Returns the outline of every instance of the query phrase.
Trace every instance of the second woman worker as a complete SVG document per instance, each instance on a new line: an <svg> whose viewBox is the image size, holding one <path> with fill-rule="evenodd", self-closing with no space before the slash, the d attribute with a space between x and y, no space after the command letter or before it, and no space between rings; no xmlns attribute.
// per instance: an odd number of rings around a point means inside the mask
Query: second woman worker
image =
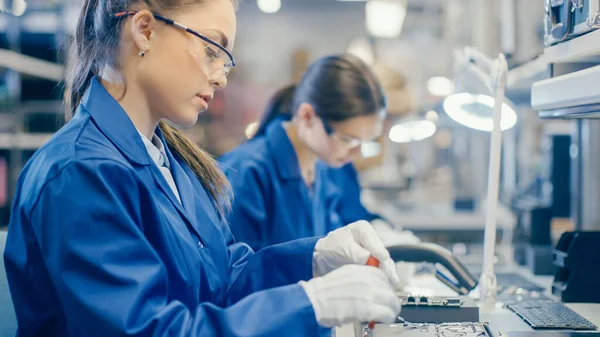
<svg viewBox="0 0 600 337"><path fill-rule="evenodd" d="M360 147L363 142L372 141L382 134L387 99L379 82L366 64L351 55L335 55L321 58L312 64L297 85L281 90L271 102L254 138L221 157L222 167L231 183L236 200L228 219L235 237L257 250L270 245L305 237L324 235L333 230L347 224L337 210L341 201L342 187L326 177L326 170L320 170L316 167L319 160L332 167L342 167L360 156ZM281 111L290 105L292 117L281 116Z"/></svg>

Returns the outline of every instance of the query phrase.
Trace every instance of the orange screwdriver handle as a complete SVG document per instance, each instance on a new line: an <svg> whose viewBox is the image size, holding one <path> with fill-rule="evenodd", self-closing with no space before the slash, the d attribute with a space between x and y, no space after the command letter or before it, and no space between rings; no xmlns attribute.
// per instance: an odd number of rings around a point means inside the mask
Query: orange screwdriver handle
<svg viewBox="0 0 600 337"><path fill-rule="evenodd" d="M371 256L371 257L368 258L366 265L371 266L378 268L380 263L379 264L379 260ZM370 321L368 327L370 328L368 329L373 329L375 325L375 323L374 321Z"/></svg>
<svg viewBox="0 0 600 337"><path fill-rule="evenodd" d="M366 265L368 266L379 267L379 260L371 256L371 257L368 258Z"/></svg>

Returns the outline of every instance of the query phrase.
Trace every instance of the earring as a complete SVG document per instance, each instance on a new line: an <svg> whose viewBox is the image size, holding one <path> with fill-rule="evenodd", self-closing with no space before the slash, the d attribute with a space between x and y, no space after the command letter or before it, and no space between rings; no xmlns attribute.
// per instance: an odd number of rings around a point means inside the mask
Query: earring
<svg viewBox="0 0 600 337"><path fill-rule="evenodd" d="M144 57L146 52L147 51L141 50L143 51L140 51L139 55L140 57Z"/></svg>

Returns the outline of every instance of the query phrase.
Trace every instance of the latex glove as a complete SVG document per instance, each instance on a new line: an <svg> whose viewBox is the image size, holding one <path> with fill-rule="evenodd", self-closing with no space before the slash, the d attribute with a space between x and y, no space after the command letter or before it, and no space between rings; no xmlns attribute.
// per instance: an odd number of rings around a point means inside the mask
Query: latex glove
<svg viewBox="0 0 600 337"><path fill-rule="evenodd" d="M301 281L300 284L305 291L313 307L318 323L325 327L334 327L353 322L371 322L394 323L401 309L401 304L399 299L391 288L386 276L381 270L370 266L356 265L346 265L323 276L306 281Z"/></svg>
<svg viewBox="0 0 600 337"><path fill-rule="evenodd" d="M418 244L422 241L410 231L406 230L399 230L395 228L390 224L383 220L379 219L375 219L371 223L377 234L386 247L405 244ZM406 287L412 278L416 274L417 264L399 261L395 263L396 271L399 277L400 282L396 285L396 289L400 291L405 287Z"/></svg>
<svg viewBox="0 0 600 337"><path fill-rule="evenodd" d="M370 223L366 221L358 221L331 232L324 238L317 241L313 255L313 272L315 276L322 276L346 264L354 264L365 265L369 257L372 256L380 261L379 269L381 269L393 285L397 285L400 281L395 269L394 261L390 257L389 253L377 235Z"/></svg>

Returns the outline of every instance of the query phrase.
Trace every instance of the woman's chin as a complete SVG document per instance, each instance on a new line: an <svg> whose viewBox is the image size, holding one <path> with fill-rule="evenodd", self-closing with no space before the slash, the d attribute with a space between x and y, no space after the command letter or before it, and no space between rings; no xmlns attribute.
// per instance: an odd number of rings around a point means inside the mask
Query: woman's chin
<svg viewBox="0 0 600 337"><path fill-rule="evenodd" d="M196 124L196 123L198 119L199 112L195 112L193 115L179 116L175 119L169 119L169 121L176 125L183 127L190 127Z"/></svg>

